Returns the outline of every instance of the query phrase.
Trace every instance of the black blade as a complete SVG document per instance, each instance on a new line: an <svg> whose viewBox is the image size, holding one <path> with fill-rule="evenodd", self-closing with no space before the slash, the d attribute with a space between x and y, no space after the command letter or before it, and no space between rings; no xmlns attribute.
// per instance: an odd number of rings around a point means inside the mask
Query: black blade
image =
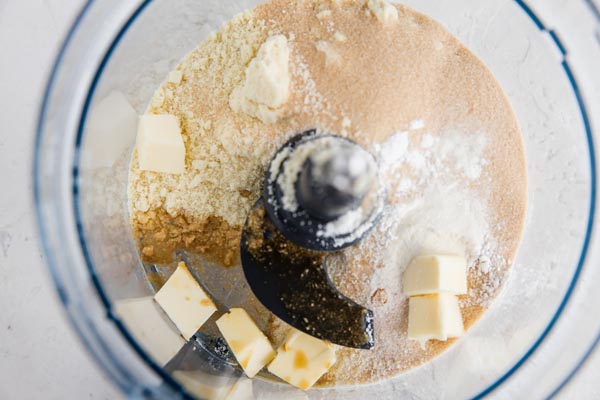
<svg viewBox="0 0 600 400"><path fill-rule="evenodd" d="M264 306L280 318L297 329L315 337L346 347L369 349L374 346L373 329L373 313L340 293L329 279L326 268L326 257L332 253L321 252L305 249L287 240L273 224L264 208L263 200L259 200L249 214L242 236L241 245L241 259L244 272L251 289Z"/></svg>

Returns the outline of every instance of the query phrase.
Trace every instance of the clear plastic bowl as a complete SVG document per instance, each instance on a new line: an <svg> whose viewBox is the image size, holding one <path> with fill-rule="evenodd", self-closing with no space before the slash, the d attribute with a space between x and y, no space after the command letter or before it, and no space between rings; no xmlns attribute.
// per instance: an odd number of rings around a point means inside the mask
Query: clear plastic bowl
<svg viewBox="0 0 600 400"><path fill-rule="evenodd" d="M527 222L521 247L505 289L482 319L464 337L434 361L384 382L367 386L310 390L304 395L311 399L382 399L477 398L540 398L554 395L574 373L600 339L600 268L600 239L595 229L597 167L594 145L600 125L600 14L593 0L455 0L407 0L402 2L440 21L490 66L508 95L522 127L526 149L529 184L529 204ZM50 270L74 328L97 361L128 396L164 399L198 397L205 393L189 382L185 387L171 376L171 370L156 364L114 313L114 301L153 293L143 273L129 226L126 200L127 162L134 138L121 141L119 149L106 150L107 139L88 127L90 109L112 89L122 91L140 114L153 91L178 60L234 14L256 5L258 1L156 0L137 1L97 0L87 2L68 34L52 71L40 114L35 151L35 195L39 225ZM210 373L207 383L236 380L240 373L195 343L184 356L189 364ZM300 391L263 380L254 381L254 398L305 398ZM95 160L105 151L120 151L113 165L99 165Z"/></svg>

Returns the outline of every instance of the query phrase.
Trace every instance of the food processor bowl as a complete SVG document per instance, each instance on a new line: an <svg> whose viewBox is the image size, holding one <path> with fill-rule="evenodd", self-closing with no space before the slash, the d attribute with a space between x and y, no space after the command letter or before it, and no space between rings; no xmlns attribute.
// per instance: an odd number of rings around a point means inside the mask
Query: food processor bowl
<svg viewBox="0 0 600 400"><path fill-rule="evenodd" d="M380 399L539 398L553 395L577 370L600 339L600 291L596 288L600 282L600 243L595 216L597 173L595 145L600 127L600 5L592 0L454 0L403 0L405 4L441 22L488 65L508 95L522 129L527 162L529 204L523 240L506 285L480 321L444 353L430 362L377 384L348 387L315 388L305 392L265 379L253 379L251 389L256 399L360 399L376 397ZM257 5L260 1L240 0L151 0L139 1L95 0L86 2L63 43L50 76L40 113L35 150L35 198L39 225L47 262L59 295L76 332L104 370L129 398L206 398L240 379L240 372L198 340L190 343L165 367L134 336L115 311L116 301L154 294L142 267L129 223L127 204L128 162L136 137L105 133L100 101L116 91L141 115L155 89L182 57L237 13ZM123 117L118 110L107 109L111 119ZM184 364L187 375L173 373Z"/></svg>

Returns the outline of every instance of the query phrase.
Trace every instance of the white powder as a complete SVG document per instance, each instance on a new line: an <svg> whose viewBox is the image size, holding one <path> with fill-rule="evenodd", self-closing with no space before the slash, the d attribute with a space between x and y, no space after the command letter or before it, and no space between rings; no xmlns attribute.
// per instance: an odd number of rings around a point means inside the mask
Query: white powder
<svg viewBox="0 0 600 400"><path fill-rule="evenodd" d="M408 140L408 132L398 132L390 137L386 142L380 145L379 144L375 145L375 152L378 153L383 165L388 167L396 164L405 158L409 143Z"/></svg>
<svg viewBox="0 0 600 400"><path fill-rule="evenodd" d="M425 126L425 124L423 120L422 119L419 119L411 121L409 128L411 130L419 130L424 128Z"/></svg>
<svg viewBox="0 0 600 400"><path fill-rule="evenodd" d="M482 134L478 134L466 135L458 133L452 133L439 140L438 147L439 156L443 160L450 160L455 163L458 170L467 178L471 180L475 180L479 178L485 165L487 165L487 160L483 159L481 155L487 145L488 141L487 137Z"/></svg>
<svg viewBox="0 0 600 400"><path fill-rule="evenodd" d="M427 162L425 156L417 151L413 151L409 153L408 153L406 157L406 160L410 166L414 169L419 170L423 169L426 165Z"/></svg>
<svg viewBox="0 0 600 400"><path fill-rule="evenodd" d="M294 150L290 157L284 160L285 157L277 157L270 169L271 173L280 169L281 173L277 179L277 183L282 190L282 194L281 199L283 208L288 211L295 212L299 207L296 196L295 185L302 168L309 156L313 153L315 149L324 146L330 146L334 141L328 137L323 139L310 141L306 143Z"/></svg>
<svg viewBox="0 0 600 400"><path fill-rule="evenodd" d="M429 133L428 133L424 135L423 136L420 144L422 148L429 148L434 144L434 140L433 136Z"/></svg>
<svg viewBox="0 0 600 400"><path fill-rule="evenodd" d="M383 239L373 245L378 249L362 249L378 258L371 261L383 263L383 268L377 269L371 283L372 291L380 289L396 295L385 307L399 307L404 298L399 290L403 271L413 257L424 254L455 254L464 256L472 268L477 268L476 275L490 275L482 291L476 296L481 304L486 301L486 291L491 296L501 279L494 277L489 255L493 254L495 249L492 243L487 242L490 228L488 224L489 218L486 199L468 188L463 181L478 179L487 162L484 156L487 142L484 135L450 132L434 136L428 133L421 135L420 140L414 140L409 132L398 132L375 148L379 155L380 167L390 182L397 182L392 194L398 200L386 207L381 221L376 230ZM411 127L425 128L420 123L412 122Z"/></svg>
<svg viewBox="0 0 600 400"><path fill-rule="evenodd" d="M391 136L386 142L374 146L374 150L378 155L384 171L392 172L408 164L412 172L417 172L420 176L420 180L429 179L436 174L447 173L453 175L458 175L472 181L479 179L484 168L488 161L482 156L489 141L483 133L468 134L452 131L439 135L435 137L429 133L422 135L420 142L413 141L411 136L414 132L401 131Z"/></svg>
<svg viewBox="0 0 600 400"><path fill-rule="evenodd" d="M402 195L408 193L413 190L414 190L414 185L415 187L413 180L412 180L408 178L403 178L398 185L396 192L397 194Z"/></svg>
<svg viewBox="0 0 600 400"><path fill-rule="evenodd" d="M349 233L355 230L360 224L363 220L364 217L362 208L358 208L349 212L348 212L341 217L335 220L324 225L323 230L317 231L317 236L322 237L332 237Z"/></svg>
<svg viewBox="0 0 600 400"><path fill-rule="evenodd" d="M422 254L455 254L465 256L469 261L474 261L482 251L489 228L487 222L487 213L482 201L469 190L452 185L444 184L438 181L419 196L402 204L391 207L390 212L394 219L391 233L394 237L389 248L389 255L383 258L389 262L404 266L415 256Z"/></svg>
<svg viewBox="0 0 600 400"><path fill-rule="evenodd" d="M379 160L379 166L385 181L393 183L388 189L392 197L397 199L385 209L381 222L376 229L384 239L376 244L378 251L371 251L385 266L372 282L372 287L396 290L389 285L398 285L403 269L415 255L430 253L444 253L464 255L472 265L483 255L493 252L493 248L485 240L489 236L488 215L485 198L469 189L465 182L479 179L487 161L484 157L487 145L486 135L479 133L465 133L452 130L436 135L425 133L416 136L425 126L424 120L418 119L409 123L409 131L399 131L380 144L376 144L373 149ZM488 274L490 263L478 263L478 268L486 268Z"/></svg>

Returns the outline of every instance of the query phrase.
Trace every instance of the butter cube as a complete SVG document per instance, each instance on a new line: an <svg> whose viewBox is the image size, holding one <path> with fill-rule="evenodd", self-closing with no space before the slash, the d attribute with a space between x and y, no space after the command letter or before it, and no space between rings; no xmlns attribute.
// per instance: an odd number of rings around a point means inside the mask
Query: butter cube
<svg viewBox="0 0 600 400"><path fill-rule="evenodd" d="M177 330L154 301L151 296L141 298L120 300L115 303L115 314L127 328L136 340L142 345L144 349L158 364L163 365L172 359L186 343Z"/></svg>
<svg viewBox="0 0 600 400"><path fill-rule="evenodd" d="M176 270L169 278L160 290L155 294L154 298L177 327L185 339L190 339L209 318L217 310L215 305L192 275L184 263L180 262Z"/></svg>
<svg viewBox="0 0 600 400"><path fill-rule="evenodd" d="M321 376L329 370L336 361L336 357L334 348L332 344L318 339L298 331L292 331L280 348L277 350L277 355L273 361L268 367L269 371L283 380L303 390L307 390L315 384Z"/></svg>
<svg viewBox="0 0 600 400"><path fill-rule="evenodd" d="M462 317L457 296L447 293L442 293L435 295L410 297L409 301L408 332L408 338L419 340L422 344L431 339L436 339L441 341L445 341L449 338L458 337L462 335L464 331Z"/></svg>
<svg viewBox="0 0 600 400"><path fill-rule="evenodd" d="M232 308L229 313L225 314L216 321L218 327L233 353L248 377L252 378L268 363L273 359L275 353L268 339L260 330L245 310L238 308Z"/></svg>
<svg viewBox="0 0 600 400"><path fill-rule="evenodd" d="M178 118L173 115L144 115L140 117L137 136L137 145L139 164L141 170L178 174L184 173L185 167L185 147L182 136Z"/></svg>
<svg viewBox="0 0 600 400"><path fill-rule="evenodd" d="M463 257L447 255L436 255L434 256L418 256L413 259L405 271L403 277L403 285L404 293L409 296L431 294L435 294L445 292L456 294L467 294L467 266L466 261Z"/></svg>

